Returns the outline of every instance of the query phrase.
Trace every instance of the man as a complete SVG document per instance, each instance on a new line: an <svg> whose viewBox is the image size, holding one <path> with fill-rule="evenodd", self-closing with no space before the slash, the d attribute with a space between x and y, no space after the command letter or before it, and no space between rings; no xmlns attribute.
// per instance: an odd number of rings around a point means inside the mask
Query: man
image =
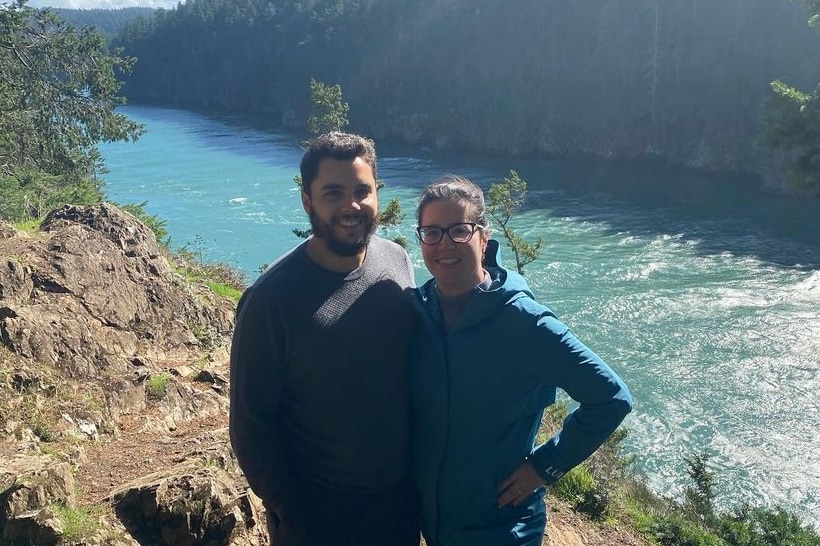
<svg viewBox="0 0 820 546"><path fill-rule="evenodd" d="M268 526L274 546L418 546L419 536L412 485L409 480L406 349L415 318L405 291L414 285L412 266L405 251L394 243L372 235L377 223L376 154L372 143L360 136L335 132L315 138L301 160L302 202L313 228L313 236L276 260L244 294L239 302L231 355L231 391L230 432L233 449L253 491L264 501L268 516Z"/></svg>

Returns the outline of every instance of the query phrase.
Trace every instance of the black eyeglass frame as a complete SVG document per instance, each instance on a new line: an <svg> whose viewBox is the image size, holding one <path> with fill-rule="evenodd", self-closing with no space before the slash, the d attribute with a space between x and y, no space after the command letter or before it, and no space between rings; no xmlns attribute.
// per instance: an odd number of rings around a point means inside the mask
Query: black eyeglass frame
<svg viewBox="0 0 820 546"><path fill-rule="evenodd" d="M434 225L419 226L415 229L417 237L421 243L430 246L439 244L443 239L445 233L452 242L459 244L469 242L477 231L484 230L486 226L473 222L461 222L450 225L446 228ZM451 235L450 230L458 226L470 226L469 236L463 240L457 240ZM424 240L424 231L430 228L432 228L440 230L440 237L434 242L428 242Z"/></svg>

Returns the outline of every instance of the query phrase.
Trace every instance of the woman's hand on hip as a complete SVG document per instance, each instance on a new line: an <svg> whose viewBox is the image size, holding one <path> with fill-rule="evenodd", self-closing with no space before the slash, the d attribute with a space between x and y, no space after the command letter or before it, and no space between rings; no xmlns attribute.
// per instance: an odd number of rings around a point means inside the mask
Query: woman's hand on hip
<svg viewBox="0 0 820 546"><path fill-rule="evenodd" d="M544 485L543 480L529 461L523 461L501 484L499 490L499 495L497 502L499 508L509 505L517 506L529 497L537 489Z"/></svg>

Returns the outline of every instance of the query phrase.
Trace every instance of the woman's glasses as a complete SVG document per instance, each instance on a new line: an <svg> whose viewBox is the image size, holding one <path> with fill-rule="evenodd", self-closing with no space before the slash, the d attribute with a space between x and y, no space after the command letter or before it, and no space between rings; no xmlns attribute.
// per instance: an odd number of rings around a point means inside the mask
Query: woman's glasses
<svg viewBox="0 0 820 546"><path fill-rule="evenodd" d="M428 245L435 245L441 242L445 233L446 233L450 240L456 243L465 243L469 241L477 230L484 229L485 226L476 223L464 222L454 224L446 228L432 225L428 226L420 226L416 228L417 235L421 243Z"/></svg>

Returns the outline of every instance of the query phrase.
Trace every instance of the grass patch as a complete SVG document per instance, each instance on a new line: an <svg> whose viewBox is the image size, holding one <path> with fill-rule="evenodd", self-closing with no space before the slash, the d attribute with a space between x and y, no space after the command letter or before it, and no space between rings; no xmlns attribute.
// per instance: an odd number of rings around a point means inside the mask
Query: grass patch
<svg viewBox="0 0 820 546"><path fill-rule="evenodd" d="M38 417L32 425L32 430L33 434L43 442L52 442L56 440L56 435L48 424L38 416Z"/></svg>
<svg viewBox="0 0 820 546"><path fill-rule="evenodd" d="M216 295L228 298L237 303L246 285L246 274L228 264L220 263L210 264L202 264L189 261L192 256L180 255L177 260L175 271L190 283L201 283Z"/></svg>
<svg viewBox="0 0 820 546"><path fill-rule="evenodd" d="M26 384L14 385L16 396L10 400L10 404L6 409L4 421L16 421L20 427L27 428L42 442L55 442L58 435L55 431L55 424L59 418L54 399L41 396L30 390L33 386Z"/></svg>
<svg viewBox="0 0 820 546"><path fill-rule="evenodd" d="M238 302L242 294L242 291L237 289L232 286L209 280L205 280L205 285L216 295L229 298L235 302Z"/></svg>
<svg viewBox="0 0 820 546"><path fill-rule="evenodd" d="M583 463L568 472L557 481L551 488L552 493L557 497L568 502L574 507L583 503L586 498L594 491L596 484L595 479Z"/></svg>
<svg viewBox="0 0 820 546"><path fill-rule="evenodd" d="M146 391L149 397L157 399L161 399L165 397L167 393L169 384L172 376L169 372L163 372L151 376L146 383Z"/></svg>
<svg viewBox="0 0 820 546"><path fill-rule="evenodd" d="M53 445L40 445L40 451L44 454L49 456L57 460L63 459L65 454L61 449L59 449Z"/></svg>
<svg viewBox="0 0 820 546"><path fill-rule="evenodd" d="M237 303L247 284L247 274L232 265L222 262L210 262L205 259L205 243L203 238L197 234L193 242L176 250L173 257L175 271L189 282L203 284L215 295L228 298Z"/></svg>
<svg viewBox="0 0 820 546"><path fill-rule="evenodd" d="M56 503L51 506L53 511L62 524L63 532L63 536L69 540L76 540L89 537L95 533L100 527L98 519L91 509L70 507L60 503Z"/></svg>
<svg viewBox="0 0 820 546"><path fill-rule="evenodd" d="M207 323L203 321L202 317L188 317L186 323L191 332L198 341L205 347L212 346L214 339L214 333L212 328Z"/></svg>
<svg viewBox="0 0 820 546"><path fill-rule="evenodd" d="M42 375L18 374L11 370L1 368L5 365L0 357L0 403L0 427L8 427L10 423L18 436L27 429L43 443L56 443L62 446L67 443L74 444L84 437L77 429L77 420L84 420L98 425L102 422L105 406L101 400L103 396L102 389L95 388L84 382L61 378L41 368Z"/></svg>
<svg viewBox="0 0 820 546"><path fill-rule="evenodd" d="M24 232L30 235L32 235L39 232L44 218L31 218L31 219L23 220L12 224L14 228Z"/></svg>

